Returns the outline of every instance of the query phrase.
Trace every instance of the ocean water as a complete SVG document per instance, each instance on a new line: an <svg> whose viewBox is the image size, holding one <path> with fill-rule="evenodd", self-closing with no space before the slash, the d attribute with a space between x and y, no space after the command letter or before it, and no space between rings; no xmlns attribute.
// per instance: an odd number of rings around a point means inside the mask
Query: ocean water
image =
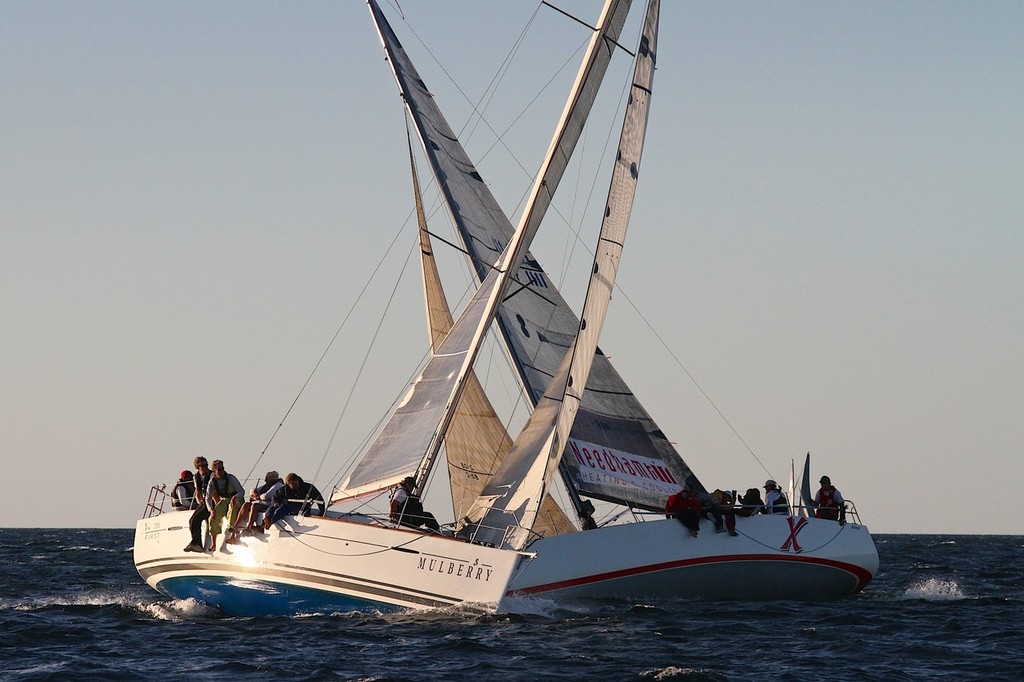
<svg viewBox="0 0 1024 682"><path fill-rule="evenodd" d="M1020 680L1024 672L1024 536L876 536L882 568L865 593L830 603L659 602L607 601L566 608L539 599L516 602L515 612L482 617L452 611L374 615L348 613L288 618L230 618L195 602L167 600L144 584L132 565L132 530L0 529L0 678L21 680L132 679L220 679L263 676L292 680L740 680Z"/></svg>

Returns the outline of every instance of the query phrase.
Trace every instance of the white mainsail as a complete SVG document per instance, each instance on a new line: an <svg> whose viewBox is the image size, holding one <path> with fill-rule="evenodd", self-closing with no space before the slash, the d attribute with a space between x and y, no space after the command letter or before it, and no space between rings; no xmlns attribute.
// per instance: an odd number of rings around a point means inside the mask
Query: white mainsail
<svg viewBox="0 0 1024 682"><path fill-rule="evenodd" d="M445 448L453 510L456 518L463 516L482 491L485 484L506 456L512 444L512 440L494 409L474 371L468 378L461 398L445 437ZM432 350L437 347L450 330L454 322L433 253L414 159L410 144L410 162L419 235L422 272L428 324ZM560 507L547 495L544 499L534 527L537 533L548 536L571 532L576 529Z"/></svg>
<svg viewBox="0 0 1024 682"><path fill-rule="evenodd" d="M608 308L629 223L646 131L656 58L660 0L649 0L629 98L624 117L605 213L577 335L573 346L566 354L561 367L500 468L487 484L478 502L464 521L464 535L482 543L522 550L533 536L535 518L545 491L551 480L580 405Z"/></svg>
<svg viewBox="0 0 1024 682"><path fill-rule="evenodd" d="M662 509L667 495L673 493L693 473L605 356L598 350L563 460L571 474L573 487L590 496L650 509ZM390 45L389 62L422 145L453 219L481 282L494 265L514 231L387 23L380 16L378 23L385 46ZM516 276L516 290L504 300L498 314L498 326L530 399L537 404L578 331L579 321L539 262L529 252Z"/></svg>
<svg viewBox="0 0 1024 682"><path fill-rule="evenodd" d="M538 229L571 156L592 106L629 8L630 0L608 0L588 50L517 229L492 269L407 394L399 407L342 486L345 495L354 496L395 485L409 470L417 469L420 484L433 465L480 346L517 269ZM398 83L410 78L425 92L423 85L374 0L367 0ZM405 57L402 65L396 63L399 57Z"/></svg>

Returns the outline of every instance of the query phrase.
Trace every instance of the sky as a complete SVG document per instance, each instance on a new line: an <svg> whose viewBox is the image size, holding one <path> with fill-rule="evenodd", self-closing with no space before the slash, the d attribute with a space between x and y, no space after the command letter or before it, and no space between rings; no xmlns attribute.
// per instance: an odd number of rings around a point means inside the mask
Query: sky
<svg viewBox="0 0 1024 682"><path fill-rule="evenodd" d="M197 454L220 458L242 479L273 469L298 472L327 488L420 364L427 344L415 261L405 267L414 240L405 115L363 2L67 2L7 0L0 9L0 461L12 476L0 527L134 527L153 484L171 483ZM1022 533L1024 522L1010 504L1024 480L1024 40L1024 3L930 2L665 3L648 137L631 229L602 347L708 488L758 488L768 476L787 483L792 462L812 451L812 477L827 473L874 533ZM466 146L504 208L513 215L541 160L575 69L586 30L533 3L479 3L427 2L384 3L397 31L456 131L466 126ZM559 207L532 250L551 273L586 269L597 224L580 208L591 193L599 205L608 184L581 170L565 180ZM599 154L615 121L615 92L586 135L580 155ZM487 90L532 16L521 47L492 98ZM594 22L593 2L561 5ZM448 291L458 301L468 281L463 268ZM516 388L487 379L512 397Z"/></svg>

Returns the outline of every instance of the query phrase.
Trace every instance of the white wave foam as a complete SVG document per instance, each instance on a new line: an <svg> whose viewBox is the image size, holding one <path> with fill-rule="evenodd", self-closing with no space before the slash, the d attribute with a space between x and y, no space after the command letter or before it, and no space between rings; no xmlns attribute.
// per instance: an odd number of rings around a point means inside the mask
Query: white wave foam
<svg viewBox="0 0 1024 682"><path fill-rule="evenodd" d="M967 598L960 588L956 581L932 578L912 584L905 592L903 599L922 599L932 601L959 600Z"/></svg>
<svg viewBox="0 0 1024 682"><path fill-rule="evenodd" d="M174 600L159 602L151 602L140 596L138 592L132 591L123 592L104 590L98 590L75 595L63 595L24 599L19 601L7 600L0 602L0 610L8 609L28 612L55 607L117 606L135 610L162 620L173 620L208 617L220 614L217 610L192 599Z"/></svg>
<svg viewBox="0 0 1024 682"><path fill-rule="evenodd" d="M147 613L158 619L171 621L219 615L219 611L192 598L178 599L163 602L141 603L137 605L140 611Z"/></svg>
<svg viewBox="0 0 1024 682"><path fill-rule="evenodd" d="M77 595L63 596L54 596L25 600L13 606L15 610L28 611L55 606L59 607L76 606L135 606L139 601L138 597L119 592L105 591L94 591Z"/></svg>
<svg viewBox="0 0 1024 682"><path fill-rule="evenodd" d="M517 597L506 597L501 603L500 611L504 613L527 616L537 616L549 618L561 608L552 600L547 598L519 596Z"/></svg>
<svg viewBox="0 0 1024 682"><path fill-rule="evenodd" d="M728 679L724 676L712 673L699 669L688 668L673 666L669 666L665 668L648 670L640 673L641 679L648 679L660 681L667 680L685 679L690 680L723 680Z"/></svg>

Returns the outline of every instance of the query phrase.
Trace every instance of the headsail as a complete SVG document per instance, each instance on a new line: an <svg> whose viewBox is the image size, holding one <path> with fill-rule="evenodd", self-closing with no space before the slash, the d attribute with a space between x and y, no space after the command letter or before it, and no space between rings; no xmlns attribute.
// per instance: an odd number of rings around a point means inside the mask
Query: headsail
<svg viewBox="0 0 1024 682"><path fill-rule="evenodd" d="M662 509L667 495L673 493L693 473L605 356L598 350L579 412L563 460L569 463L575 485L583 494L651 509ZM513 234L513 229L385 21L381 28L383 42L393 44L389 60L424 149L465 246L474 259L478 276L482 281ZM516 277L519 288L500 307L498 325L532 401L536 404L558 368L578 329L579 320L554 286L552 279L532 255L528 253Z"/></svg>
<svg viewBox="0 0 1024 682"><path fill-rule="evenodd" d="M453 508L456 518L463 516L482 491L485 483L508 453L512 440L495 411L474 371L467 380L465 389L445 438L445 446ZM433 254L412 150L410 145L410 161L421 251L421 262L428 323L432 349L437 348L454 323ZM577 530L561 509L549 496L545 496L535 528L536 532L548 536Z"/></svg>
<svg viewBox="0 0 1024 682"><path fill-rule="evenodd" d="M656 58L659 0L650 0L642 34L641 47L636 59L632 87L624 117L616 161L580 324L573 347L566 353L560 368L499 471L493 476L466 521L466 534L481 542L520 549L528 543L541 496L553 475L578 410L593 362L599 336L604 323L624 244L634 197L645 137ZM516 530L506 535L507 527Z"/></svg>
<svg viewBox="0 0 1024 682"><path fill-rule="evenodd" d="M650 509L663 509L664 499L693 473L602 353L598 350L576 422L563 458L569 465L580 493ZM478 275L483 280L514 231L441 113L375 2L370 1L370 7L408 110L464 243L476 261ZM558 367L580 324L537 260L527 253L517 279L520 288L502 304L498 318L499 327L531 398L536 404ZM414 467L420 452L409 451L409 459L390 469L395 481Z"/></svg>
<svg viewBox="0 0 1024 682"><path fill-rule="evenodd" d="M609 0L588 50L517 229L477 291L407 394L399 407L342 487L347 496L384 488L397 482L415 461L421 483L435 460L483 338L498 312L498 308L510 286L512 277L526 254L578 140L602 79L629 6L628 0ZM367 0L394 72L405 96L413 87L430 96L374 0Z"/></svg>

